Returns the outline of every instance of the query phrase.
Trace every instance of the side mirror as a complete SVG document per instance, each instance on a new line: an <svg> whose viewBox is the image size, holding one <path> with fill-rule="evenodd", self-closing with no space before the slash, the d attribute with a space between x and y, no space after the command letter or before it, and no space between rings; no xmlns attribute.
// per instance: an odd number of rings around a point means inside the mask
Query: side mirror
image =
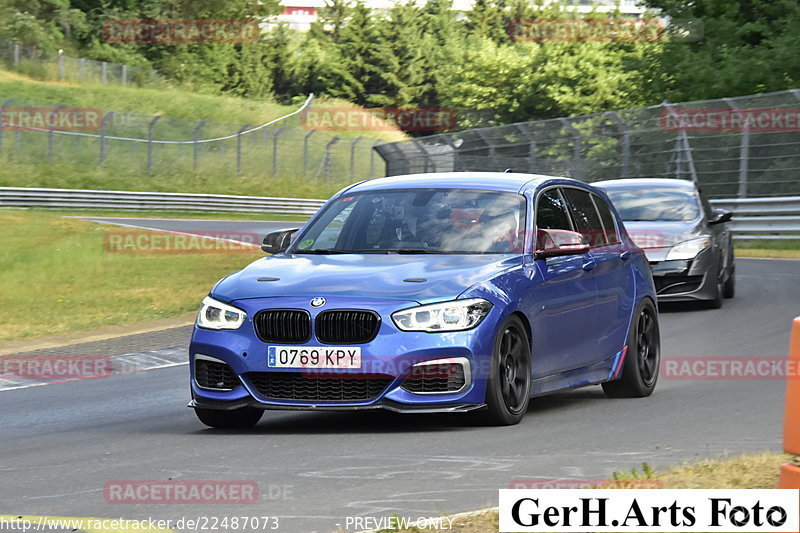
<svg viewBox="0 0 800 533"><path fill-rule="evenodd" d="M271 254L275 254L283 252L287 249L292 239L293 235L297 232L299 228L281 230L267 234L264 239L261 247L264 252Z"/></svg>
<svg viewBox="0 0 800 533"><path fill-rule="evenodd" d="M716 209L713 216L708 222L710 226L711 225L718 224L728 222L732 219L733 213L729 211L721 209Z"/></svg>
<svg viewBox="0 0 800 533"><path fill-rule="evenodd" d="M567 230L549 229L538 229L536 237L535 258L541 258L588 253L590 249L590 245L585 236L577 232Z"/></svg>

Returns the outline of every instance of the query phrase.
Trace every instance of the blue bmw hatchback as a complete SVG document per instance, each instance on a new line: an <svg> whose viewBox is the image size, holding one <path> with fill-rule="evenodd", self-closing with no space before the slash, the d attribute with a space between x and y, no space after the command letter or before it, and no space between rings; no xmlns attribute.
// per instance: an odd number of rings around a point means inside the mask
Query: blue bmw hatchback
<svg viewBox="0 0 800 533"><path fill-rule="evenodd" d="M403 413L480 411L492 424L516 424L524 417L531 397L599 383L609 397L649 397L658 379L660 344L655 292L649 265L642 251L630 239L604 192L572 179L509 173L441 173L382 178L358 183L337 193L302 229L272 233L265 238L263 249L272 254L219 281L202 304L190 345L191 405L202 422L213 427L248 427L258 422L265 409L321 410L387 409Z"/></svg>

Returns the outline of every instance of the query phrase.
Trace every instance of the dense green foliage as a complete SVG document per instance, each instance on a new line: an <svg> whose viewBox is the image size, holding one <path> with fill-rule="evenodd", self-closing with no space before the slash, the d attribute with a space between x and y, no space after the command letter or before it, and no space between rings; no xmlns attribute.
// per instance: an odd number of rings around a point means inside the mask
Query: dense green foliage
<svg viewBox="0 0 800 533"><path fill-rule="evenodd" d="M513 38L509 23L520 20L568 19L575 13L550 2L546 6L526 0L478 0L467 14L452 10L450 0L434 0L400 3L386 12L372 12L359 0L330 0L311 30L303 34L280 25L264 32L256 42L159 44L106 42L102 29L109 21L139 19L216 19L261 21L280 10L278 0L172 0L0 0L0 38L51 52L59 48L72 55L154 68L168 79L199 92L276 99L287 104L310 92L341 98L366 107L446 107L468 112L459 127L557 117L674 101L722 97L798 87L800 74L800 4L794 0L647 0L646 5L661 16L693 21L700 38L687 41L669 33L654 41L639 40L603 42L590 38L560 42L541 42ZM596 12L582 16L599 19L617 15Z"/></svg>

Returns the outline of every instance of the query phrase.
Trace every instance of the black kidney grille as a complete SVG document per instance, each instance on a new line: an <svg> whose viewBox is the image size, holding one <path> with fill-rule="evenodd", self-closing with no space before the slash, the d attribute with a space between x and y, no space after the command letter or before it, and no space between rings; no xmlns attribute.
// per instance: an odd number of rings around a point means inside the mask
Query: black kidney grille
<svg viewBox="0 0 800 533"><path fill-rule="evenodd" d="M316 374L285 372L259 372L246 375L259 394L268 398L280 400L323 401L367 401L375 399L386 389L393 380L393 376L383 375L365 375L361 374L345 376L328 374Z"/></svg>
<svg viewBox="0 0 800 533"><path fill-rule="evenodd" d="M200 387L214 389L223 389L230 390L239 386L240 382L231 368L225 363L200 359L195 359L194 364L195 380Z"/></svg>
<svg viewBox="0 0 800 533"><path fill-rule="evenodd" d="M415 393L438 393L455 392L461 390L465 384L465 374L463 365L458 363L447 363L439 365L430 365L418 366L414 368L409 376L405 378L401 386L405 390Z"/></svg>
<svg viewBox="0 0 800 533"><path fill-rule="evenodd" d="M315 320L315 333L320 342L328 344L359 344L369 342L376 336L380 322L379 316L374 312L362 310L331 310L320 313Z"/></svg>
<svg viewBox="0 0 800 533"><path fill-rule="evenodd" d="M303 343L309 340L311 336L311 327L310 316L306 311L300 310L264 310L257 313L254 318L254 324L257 335L263 342L284 343Z"/></svg>

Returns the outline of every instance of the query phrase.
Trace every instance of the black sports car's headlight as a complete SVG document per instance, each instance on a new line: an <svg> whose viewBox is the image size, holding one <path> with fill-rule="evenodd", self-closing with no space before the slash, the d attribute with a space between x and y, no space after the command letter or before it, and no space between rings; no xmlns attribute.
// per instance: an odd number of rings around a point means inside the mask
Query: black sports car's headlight
<svg viewBox="0 0 800 533"><path fill-rule="evenodd" d="M391 316L395 324L400 330L407 331L442 332L468 330L478 325L488 313L492 306L489 301L479 298L456 300L444 303L425 305L395 312Z"/></svg>
<svg viewBox="0 0 800 533"><path fill-rule="evenodd" d="M694 259L697 255L711 244L710 239L706 237L702 237L682 242L675 245L670 249L666 257L666 260L685 260Z"/></svg>
<svg viewBox="0 0 800 533"><path fill-rule="evenodd" d="M214 299L210 297L206 297L203 301L197 320L198 327L216 330L229 330L238 329L243 323L247 313L239 309Z"/></svg>

